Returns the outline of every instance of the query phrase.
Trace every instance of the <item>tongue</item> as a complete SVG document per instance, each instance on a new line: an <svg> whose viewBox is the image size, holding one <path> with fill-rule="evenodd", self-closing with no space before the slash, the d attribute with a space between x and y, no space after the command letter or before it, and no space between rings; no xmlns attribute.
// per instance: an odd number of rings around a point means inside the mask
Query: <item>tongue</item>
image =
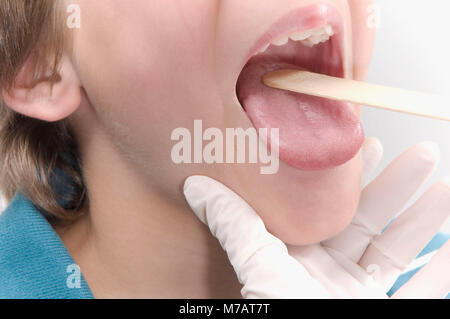
<svg viewBox="0 0 450 319"><path fill-rule="evenodd" d="M279 128L279 155L281 160L293 167L300 170L319 170L328 169L345 163L351 159L357 154L364 140L364 133L360 121L349 104L286 91L267 87L263 84L261 79L264 74L279 69L301 69L288 63L260 61L255 63L249 62L242 72L237 84L237 95L255 128ZM269 145L275 142L270 140L270 134L268 134L268 141Z"/></svg>

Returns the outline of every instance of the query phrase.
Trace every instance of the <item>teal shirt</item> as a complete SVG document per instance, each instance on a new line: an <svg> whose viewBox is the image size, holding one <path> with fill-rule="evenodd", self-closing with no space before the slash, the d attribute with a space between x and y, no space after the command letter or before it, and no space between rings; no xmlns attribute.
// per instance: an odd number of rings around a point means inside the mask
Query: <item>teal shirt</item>
<svg viewBox="0 0 450 319"><path fill-rule="evenodd" d="M6 210L0 216L0 298L37 299L87 299L94 297L78 267L55 231L43 215L25 198L21 195L17 195ZM419 255L418 257L441 247L448 239L450 235L438 234ZM388 293L388 296L392 294L411 277L419 268L401 275Z"/></svg>
<svg viewBox="0 0 450 319"><path fill-rule="evenodd" d="M0 298L29 299L87 299L94 297L78 267L55 231L43 215L26 199L21 195L17 195L6 210L0 216Z"/></svg>

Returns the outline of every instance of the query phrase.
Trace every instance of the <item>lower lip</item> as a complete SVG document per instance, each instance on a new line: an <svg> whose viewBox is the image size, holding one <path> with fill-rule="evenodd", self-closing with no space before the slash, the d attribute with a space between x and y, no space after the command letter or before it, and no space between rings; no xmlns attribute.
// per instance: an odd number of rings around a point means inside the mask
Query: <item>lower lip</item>
<svg viewBox="0 0 450 319"><path fill-rule="evenodd" d="M266 87L260 79L265 73L282 68L300 68L295 65L270 61L262 63L257 59L255 64L253 59L244 69L238 82L238 96L255 128L279 128L280 135L279 144L279 153L280 159L292 167L300 170L309 171L329 169L343 164L352 159L358 152L364 140L364 133L359 119L350 105L346 103L333 101L270 88ZM265 34L255 46L256 50L264 46L268 38L280 36L278 32L282 30L289 30L289 24L297 30L311 29L326 24L331 24L336 32L333 40L335 45L342 45L342 20L335 10L323 5L316 5L301 9L289 14ZM344 70L336 70L333 75L342 77ZM276 142L268 139L269 144Z"/></svg>

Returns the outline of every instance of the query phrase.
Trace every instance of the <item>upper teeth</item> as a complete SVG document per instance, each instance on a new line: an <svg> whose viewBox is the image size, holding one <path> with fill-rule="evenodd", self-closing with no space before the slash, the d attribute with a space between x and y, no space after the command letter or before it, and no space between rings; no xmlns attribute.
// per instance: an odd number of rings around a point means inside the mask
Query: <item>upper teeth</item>
<svg viewBox="0 0 450 319"><path fill-rule="evenodd" d="M329 40L329 38L335 34L331 25L326 25L318 28L300 32L295 32L281 37L271 42L261 49L259 53L265 52L271 44L277 46L281 46L286 44L290 39L294 41L298 41L307 46L311 47L319 43L325 42Z"/></svg>

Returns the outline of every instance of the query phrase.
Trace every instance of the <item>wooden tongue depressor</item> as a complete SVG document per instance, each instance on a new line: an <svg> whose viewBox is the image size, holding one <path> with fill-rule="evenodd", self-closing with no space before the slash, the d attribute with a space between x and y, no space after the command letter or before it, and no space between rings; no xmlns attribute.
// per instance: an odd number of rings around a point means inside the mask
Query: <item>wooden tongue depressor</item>
<svg viewBox="0 0 450 319"><path fill-rule="evenodd" d="M339 78L329 76L300 70L278 70L264 75L263 81L267 86L309 95L374 107L386 110L427 117L435 119L450 121L450 98L400 89Z"/></svg>

